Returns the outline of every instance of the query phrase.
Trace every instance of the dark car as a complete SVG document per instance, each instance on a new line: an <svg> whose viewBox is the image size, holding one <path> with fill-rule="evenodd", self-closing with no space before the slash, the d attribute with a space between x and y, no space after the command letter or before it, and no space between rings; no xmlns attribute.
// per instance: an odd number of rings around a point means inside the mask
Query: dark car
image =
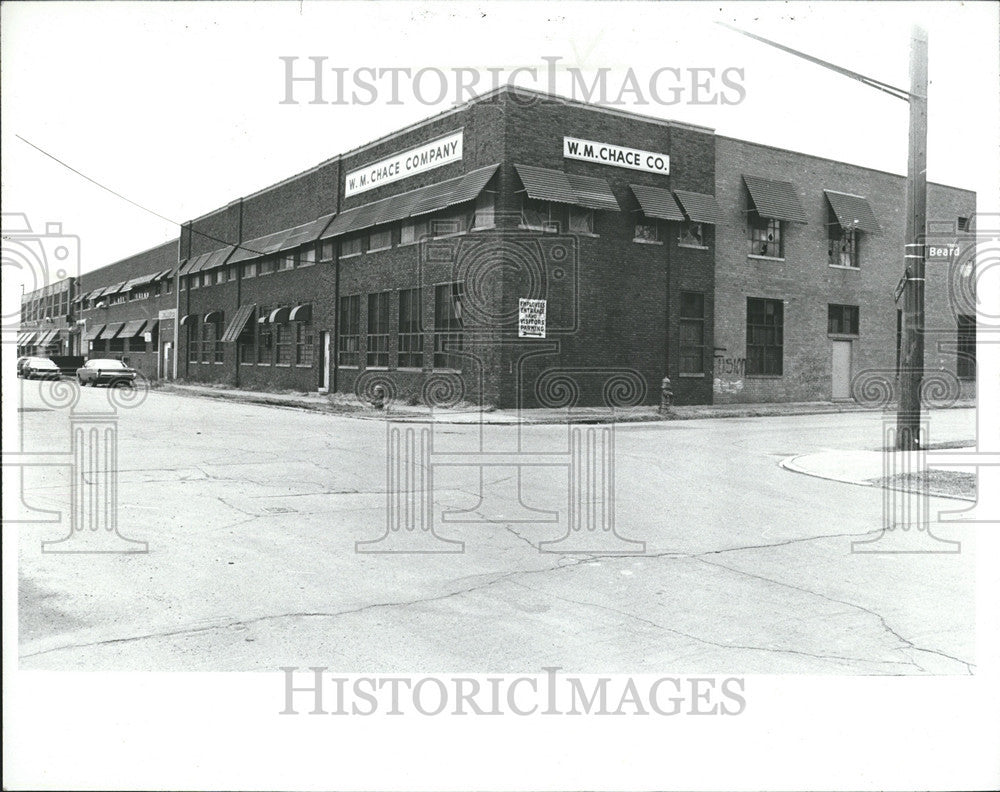
<svg viewBox="0 0 1000 792"><path fill-rule="evenodd" d="M57 380L61 378L61 373L59 368L54 362L47 358L37 357L29 357L24 363L22 367L22 375L28 379L53 379Z"/></svg>
<svg viewBox="0 0 1000 792"><path fill-rule="evenodd" d="M93 359L86 362L82 367L77 369L77 377L81 386L104 384L111 386L120 386L133 387L137 374L135 370L125 365L122 361L113 359Z"/></svg>

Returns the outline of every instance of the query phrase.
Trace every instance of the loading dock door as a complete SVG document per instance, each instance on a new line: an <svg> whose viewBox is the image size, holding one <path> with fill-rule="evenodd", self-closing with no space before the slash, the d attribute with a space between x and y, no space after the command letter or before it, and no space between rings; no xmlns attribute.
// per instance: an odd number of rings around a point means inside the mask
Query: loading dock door
<svg viewBox="0 0 1000 792"><path fill-rule="evenodd" d="M852 341L832 341L832 399L837 400L850 398L851 361Z"/></svg>

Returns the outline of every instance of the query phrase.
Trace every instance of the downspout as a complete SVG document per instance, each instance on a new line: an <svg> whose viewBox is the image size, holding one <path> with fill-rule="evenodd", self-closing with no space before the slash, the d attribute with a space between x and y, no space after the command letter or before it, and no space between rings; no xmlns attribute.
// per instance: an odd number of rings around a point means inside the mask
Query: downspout
<svg viewBox="0 0 1000 792"><path fill-rule="evenodd" d="M340 267L339 244L335 238L332 243L335 281L334 288L334 312L333 345L331 352L332 377L331 388L331 393L335 394L339 392L339 310L340 288ZM340 185L340 181L342 174L342 155L337 155L337 173L338 177L336 201L335 207L336 211L335 218L341 213L342 201L342 191Z"/></svg>
<svg viewBox="0 0 1000 792"><path fill-rule="evenodd" d="M241 367L239 359L239 340L237 336L234 346L234 376L233 381L236 388L240 387L240 377ZM238 313L242 306L242 267L236 264L236 281L237 285L236 302L236 312ZM244 200L241 196L239 200L238 229L237 239L240 246L244 243L243 233L243 212Z"/></svg>

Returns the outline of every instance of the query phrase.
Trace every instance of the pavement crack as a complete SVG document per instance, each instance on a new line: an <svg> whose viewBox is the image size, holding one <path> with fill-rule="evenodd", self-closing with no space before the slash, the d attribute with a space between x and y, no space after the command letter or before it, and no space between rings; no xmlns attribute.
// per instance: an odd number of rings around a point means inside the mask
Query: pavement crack
<svg viewBox="0 0 1000 792"><path fill-rule="evenodd" d="M967 673L972 674L975 664L941 651L918 646L891 627L883 616L879 613L856 603L831 597L822 593L783 581L738 569L716 562L710 561L700 556L693 556L697 561L741 575L787 588L834 603L842 605L858 610L875 618L885 632L897 639L905 648L939 656L966 666Z"/></svg>

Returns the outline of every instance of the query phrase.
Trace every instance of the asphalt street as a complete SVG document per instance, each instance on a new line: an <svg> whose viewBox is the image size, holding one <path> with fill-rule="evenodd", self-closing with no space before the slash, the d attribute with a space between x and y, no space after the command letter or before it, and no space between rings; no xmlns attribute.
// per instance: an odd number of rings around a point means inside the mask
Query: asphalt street
<svg viewBox="0 0 1000 792"><path fill-rule="evenodd" d="M537 672L552 665L575 672L698 673L966 674L974 671L974 531L951 523L934 527L940 537L962 540L962 553L851 553L851 539L874 537L882 523L882 490L804 476L778 467L786 457L822 450L880 448L883 416L877 412L616 425L613 453L571 456L567 426L524 426L519 443L515 426L435 425L433 480L409 479L401 462L401 522L429 512L439 539L423 531L387 532L387 440L393 432L386 422L152 392L141 405L119 408L110 422L117 428L116 489L105 487L122 536L149 544L147 553L43 552L41 545L69 535L71 410L58 404L50 383L22 382L23 451L55 453L56 466L23 468L23 506L4 505L8 517L51 520L5 526L19 531L19 647L23 669L254 671L319 665L345 672ZM614 469L614 499L585 499L573 518L606 527L613 512L614 531L569 531L573 493ZM975 434L973 409L936 411L930 418L933 441L968 440ZM82 389L73 417L110 412L107 389ZM480 467L481 450L548 465ZM574 429L584 444L607 437L600 426ZM409 423L400 427L403 453L423 428ZM422 553L390 553L404 536ZM932 499L932 507L954 509L968 505ZM67 540L46 550L80 547Z"/></svg>

